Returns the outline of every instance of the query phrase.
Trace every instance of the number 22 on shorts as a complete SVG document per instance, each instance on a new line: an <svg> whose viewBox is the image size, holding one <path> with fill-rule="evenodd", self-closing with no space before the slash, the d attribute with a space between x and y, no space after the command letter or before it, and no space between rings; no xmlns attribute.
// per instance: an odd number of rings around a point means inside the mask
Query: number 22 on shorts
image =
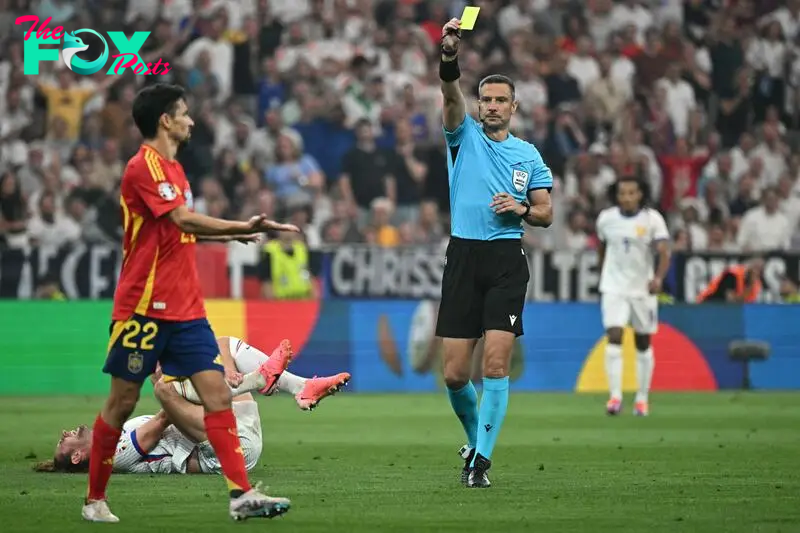
<svg viewBox="0 0 800 533"><path fill-rule="evenodd" d="M158 325L154 322L147 322L142 325L138 322L134 320L129 320L124 327L122 337L122 346L129 349L152 350L154 349L153 339L155 338L158 332ZM140 333L144 333L138 340L137 345L137 337L139 337Z"/></svg>

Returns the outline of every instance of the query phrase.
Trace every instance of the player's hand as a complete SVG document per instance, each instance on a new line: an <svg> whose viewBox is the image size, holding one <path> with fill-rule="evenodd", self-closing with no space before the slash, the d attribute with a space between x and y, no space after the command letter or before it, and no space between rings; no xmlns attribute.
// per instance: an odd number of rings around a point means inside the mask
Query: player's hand
<svg viewBox="0 0 800 533"><path fill-rule="evenodd" d="M263 214L252 217L248 222L248 227L251 233L259 233L267 231L283 231L300 233L300 229L296 226L291 224L283 224L267 219L266 215Z"/></svg>
<svg viewBox="0 0 800 533"><path fill-rule="evenodd" d="M663 282L660 278L655 278L649 282L649 290L650 294L660 294L662 290L662 286Z"/></svg>
<svg viewBox="0 0 800 533"><path fill-rule="evenodd" d="M442 42L441 40L442 51L447 54L453 55L457 54L460 42L460 26L461 22L459 19L453 18L444 25L442 29Z"/></svg>
<svg viewBox="0 0 800 533"><path fill-rule="evenodd" d="M236 371L229 369L225 369L224 373L226 382L232 387L237 387L242 384L243 379L243 375Z"/></svg>
<svg viewBox="0 0 800 533"><path fill-rule="evenodd" d="M236 241L245 244L249 244L253 243L257 244L261 242L262 238L261 234L253 234L249 235L245 235L241 236L235 238Z"/></svg>
<svg viewBox="0 0 800 533"><path fill-rule="evenodd" d="M526 208L519 203L508 193L499 193L494 196L490 206L496 214L514 213L520 216L525 212Z"/></svg>
<svg viewBox="0 0 800 533"><path fill-rule="evenodd" d="M163 372L161 368L160 363L157 363L156 367L153 374L151 374L150 379L153 384L157 383L161 378L163 374Z"/></svg>

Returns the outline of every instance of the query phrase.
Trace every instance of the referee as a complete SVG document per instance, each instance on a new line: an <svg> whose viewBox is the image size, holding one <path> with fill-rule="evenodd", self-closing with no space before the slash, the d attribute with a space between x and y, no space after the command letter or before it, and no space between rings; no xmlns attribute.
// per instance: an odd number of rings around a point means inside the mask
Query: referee
<svg viewBox="0 0 800 533"><path fill-rule="evenodd" d="M523 334L523 310L529 275L526 257L521 245L524 221L533 226L549 227L552 220L551 188L552 176L536 147L508 133L510 120L518 105L513 81L504 75L490 75L479 83L479 123L467 115L465 99L459 86L458 53L461 33L459 19L452 19L442 29L440 76L444 100L443 117L444 135L447 142L451 213L451 238L447 249L436 335L444 339L444 376L451 404L466 433L468 442L460 451L465 463L461 478L465 486L480 488L491 486L486 473L492 465L490 459L507 409L509 389L509 367L515 338ZM478 339L484 336L485 340L483 360L483 394L479 410L476 390L470 379L472 353Z"/></svg>

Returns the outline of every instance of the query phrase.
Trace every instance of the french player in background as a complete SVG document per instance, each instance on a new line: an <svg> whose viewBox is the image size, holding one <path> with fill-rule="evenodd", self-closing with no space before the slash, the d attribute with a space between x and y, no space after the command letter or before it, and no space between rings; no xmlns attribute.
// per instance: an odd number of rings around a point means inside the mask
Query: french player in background
<svg viewBox="0 0 800 533"><path fill-rule="evenodd" d="M648 396L655 364L651 338L658 330L658 296L669 267L671 254L668 232L664 218L658 211L648 206L649 189L645 181L637 178L621 178L609 189L614 206L601 211L595 227L599 238L598 258L601 271L600 284L602 320L607 337L605 361L610 393L606 408L609 415L619 414L622 406L623 360L622 342L624 328L630 324L634 332L638 389L635 400L634 413L638 416L647 416L649 412ZM654 256L657 252L658 259L654 270Z"/></svg>

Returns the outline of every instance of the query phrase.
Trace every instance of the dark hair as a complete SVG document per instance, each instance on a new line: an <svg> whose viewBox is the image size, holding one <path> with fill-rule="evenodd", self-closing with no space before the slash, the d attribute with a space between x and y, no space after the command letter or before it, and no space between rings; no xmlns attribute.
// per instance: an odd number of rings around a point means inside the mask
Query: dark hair
<svg viewBox="0 0 800 533"><path fill-rule="evenodd" d="M133 119L144 139L152 139L156 137L161 116L165 113L174 116L178 101L184 99L185 91L181 86L162 83L158 83L146 87L138 92L133 102L132 109Z"/></svg>
<svg viewBox="0 0 800 533"><path fill-rule="evenodd" d="M642 194L641 205L643 207L649 205L651 202L651 190L649 182L641 177L637 176L623 176L618 179L608 187L608 199L612 205L617 205L617 196L619 183L627 182L637 184Z"/></svg>
<svg viewBox="0 0 800 533"><path fill-rule="evenodd" d="M65 455L61 457L57 456L50 460L39 462L33 466L33 470L37 472L60 473L84 473L89 471L89 461L88 457L76 464L71 461L69 455Z"/></svg>
<svg viewBox="0 0 800 533"><path fill-rule="evenodd" d="M504 84L510 87L511 93L512 101L515 100L515 84L512 79L507 76L499 74L493 74L487 76L481 80L478 87L478 91L479 95L481 90L484 85L489 84Z"/></svg>

